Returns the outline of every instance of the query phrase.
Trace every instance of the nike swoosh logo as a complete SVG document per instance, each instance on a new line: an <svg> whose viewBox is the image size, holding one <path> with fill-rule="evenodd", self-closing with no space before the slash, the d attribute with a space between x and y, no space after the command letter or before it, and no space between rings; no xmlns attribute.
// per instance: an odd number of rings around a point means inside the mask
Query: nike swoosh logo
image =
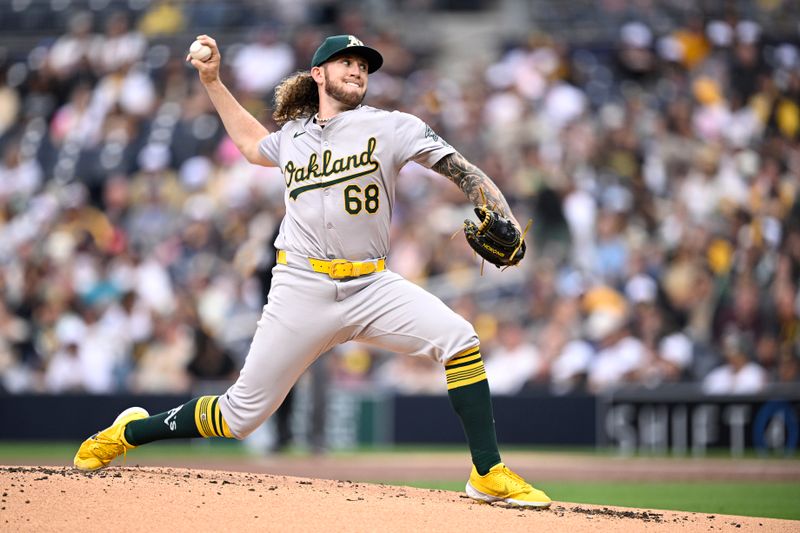
<svg viewBox="0 0 800 533"><path fill-rule="evenodd" d="M306 133L304 130L303 132L299 132L294 134L294 138L296 138Z"/></svg>

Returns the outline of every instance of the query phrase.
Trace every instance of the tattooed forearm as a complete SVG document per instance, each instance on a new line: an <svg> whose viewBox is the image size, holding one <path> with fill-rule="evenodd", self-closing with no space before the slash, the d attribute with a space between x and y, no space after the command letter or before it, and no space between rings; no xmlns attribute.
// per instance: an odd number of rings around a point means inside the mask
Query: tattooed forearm
<svg viewBox="0 0 800 533"><path fill-rule="evenodd" d="M448 178L458 186L475 206L483 205L484 201L488 206L516 223L515 219L506 200L494 182L479 168L465 159L460 153L457 152L444 157L431 168L433 170Z"/></svg>

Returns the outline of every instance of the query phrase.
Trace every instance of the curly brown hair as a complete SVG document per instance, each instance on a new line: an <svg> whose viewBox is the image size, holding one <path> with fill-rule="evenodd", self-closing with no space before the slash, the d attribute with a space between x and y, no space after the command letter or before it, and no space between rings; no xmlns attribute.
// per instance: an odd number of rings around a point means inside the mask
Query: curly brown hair
<svg viewBox="0 0 800 533"><path fill-rule="evenodd" d="M318 86L308 71L301 71L286 78L275 88L275 103L273 115L273 119L280 125L298 118L311 116L318 111L319 101Z"/></svg>

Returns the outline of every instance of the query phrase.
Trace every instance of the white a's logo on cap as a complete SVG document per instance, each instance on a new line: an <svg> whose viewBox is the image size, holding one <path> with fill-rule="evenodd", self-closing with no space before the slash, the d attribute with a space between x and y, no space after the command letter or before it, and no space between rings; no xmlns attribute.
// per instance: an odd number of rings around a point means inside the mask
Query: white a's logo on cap
<svg viewBox="0 0 800 533"><path fill-rule="evenodd" d="M348 47L357 46L364 46L362 41L352 35L348 35Z"/></svg>

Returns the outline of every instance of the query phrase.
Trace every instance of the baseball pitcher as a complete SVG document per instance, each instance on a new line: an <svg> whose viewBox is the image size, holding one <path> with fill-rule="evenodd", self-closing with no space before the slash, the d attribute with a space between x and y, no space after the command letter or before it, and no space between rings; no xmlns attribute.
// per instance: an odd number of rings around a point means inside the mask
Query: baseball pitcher
<svg viewBox="0 0 800 533"><path fill-rule="evenodd" d="M445 366L448 396L463 425L474 464L465 490L471 498L490 502L499 501L522 506L549 507L551 500L502 463L496 440L490 393L476 333L471 325L434 296L385 267L396 182L400 169L411 160L437 171L457 185L474 205L480 223L465 222L465 235L472 249L496 266L514 265L524 257L525 247L520 228L502 194L492 180L431 130L422 120L409 114L361 105L368 86L368 75L382 67L382 55L351 35L328 36L315 53L310 68L283 81L276 89L274 117L282 129L271 133L239 104L219 78L220 53L215 40L204 34L197 39L212 50L206 60L190 58L229 135L250 163L281 168L284 180L286 212L276 241L277 255L271 290L238 380L222 396L203 396L154 417L138 406L125 410L110 427L85 440L73 460L77 468L90 471L107 466L114 458L142 444L169 438L216 437L244 439L276 410L294 383L318 356L340 343L356 341L402 354L432 358Z"/></svg>

